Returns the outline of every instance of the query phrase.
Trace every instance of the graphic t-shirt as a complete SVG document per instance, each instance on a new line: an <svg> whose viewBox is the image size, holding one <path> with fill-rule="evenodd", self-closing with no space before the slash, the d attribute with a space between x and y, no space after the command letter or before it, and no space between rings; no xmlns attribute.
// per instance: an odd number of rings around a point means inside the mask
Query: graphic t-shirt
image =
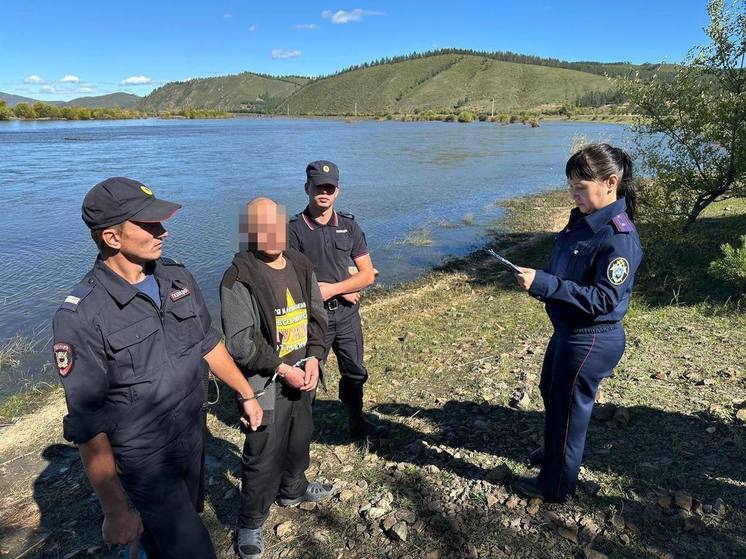
<svg viewBox="0 0 746 559"><path fill-rule="evenodd" d="M277 344L279 356L283 362L292 365L305 357L306 353L308 318L307 304L303 297L299 280L295 269L292 263L286 259L285 269L277 270L268 266L263 267L266 277L272 288L274 299L274 308L277 336L278 334Z"/></svg>

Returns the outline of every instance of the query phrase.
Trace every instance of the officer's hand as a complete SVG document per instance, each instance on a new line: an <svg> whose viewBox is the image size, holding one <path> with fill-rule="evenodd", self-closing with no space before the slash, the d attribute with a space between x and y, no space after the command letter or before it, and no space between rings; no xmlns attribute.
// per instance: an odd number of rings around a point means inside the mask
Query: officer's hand
<svg viewBox="0 0 746 559"><path fill-rule="evenodd" d="M115 510L109 513L105 514L102 526L102 536L104 541L110 544L119 545L136 544L140 537L143 531L143 525L138 511L134 507L128 506L119 510Z"/></svg>
<svg viewBox="0 0 746 559"><path fill-rule="evenodd" d="M323 300L326 301L337 295L334 291L334 285L329 283L319 282L319 286Z"/></svg>
<svg viewBox="0 0 746 559"><path fill-rule="evenodd" d="M304 370L297 367L291 367L289 371L282 377L285 382L290 386L297 389L302 389L305 384L305 374Z"/></svg>
<svg viewBox="0 0 746 559"><path fill-rule="evenodd" d="M261 424L263 414L263 410L256 399L253 399L242 402L244 415L240 419L242 424L253 431L256 431Z"/></svg>
<svg viewBox="0 0 746 559"><path fill-rule="evenodd" d="M515 275L516 280L520 287L526 290L529 290L535 278L536 270L534 269L517 266L521 273Z"/></svg>
<svg viewBox="0 0 746 559"><path fill-rule="evenodd" d="M360 301L361 295L359 291L357 292L342 294L341 297L352 304L356 304Z"/></svg>
<svg viewBox="0 0 746 559"><path fill-rule="evenodd" d="M301 390L308 391L314 390L317 386L319 378L319 362L317 358L311 357L306 361L305 366L304 384L301 388Z"/></svg>

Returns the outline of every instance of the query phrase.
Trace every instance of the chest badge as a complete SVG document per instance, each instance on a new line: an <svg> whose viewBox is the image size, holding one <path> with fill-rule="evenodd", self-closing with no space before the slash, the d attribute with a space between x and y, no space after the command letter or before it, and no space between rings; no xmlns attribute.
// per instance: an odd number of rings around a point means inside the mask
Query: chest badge
<svg viewBox="0 0 746 559"><path fill-rule="evenodd" d="M617 257L608 264L607 271L607 279L614 285L621 285L628 278L630 267L628 261L622 257Z"/></svg>
<svg viewBox="0 0 746 559"><path fill-rule="evenodd" d="M179 290L171 292L169 296L172 301L175 302L191 294L190 290L188 288L184 288Z"/></svg>
<svg viewBox="0 0 746 559"><path fill-rule="evenodd" d="M59 374L64 377L68 375L71 371L74 363L74 352L72 346L66 343L55 343L53 346L53 350L54 362Z"/></svg>

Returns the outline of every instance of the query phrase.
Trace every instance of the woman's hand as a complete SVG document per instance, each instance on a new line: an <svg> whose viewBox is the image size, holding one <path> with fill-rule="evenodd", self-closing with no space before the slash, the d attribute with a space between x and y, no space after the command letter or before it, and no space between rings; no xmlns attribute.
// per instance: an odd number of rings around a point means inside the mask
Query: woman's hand
<svg viewBox="0 0 746 559"><path fill-rule="evenodd" d="M536 269L527 268L516 266L521 272L515 275L516 280L520 287L525 290L529 290L535 278L536 273Z"/></svg>

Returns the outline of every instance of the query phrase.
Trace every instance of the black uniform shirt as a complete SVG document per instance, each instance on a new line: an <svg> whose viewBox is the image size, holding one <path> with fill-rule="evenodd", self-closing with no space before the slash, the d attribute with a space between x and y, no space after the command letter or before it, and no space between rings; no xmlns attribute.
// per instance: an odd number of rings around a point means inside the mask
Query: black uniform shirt
<svg viewBox="0 0 746 559"><path fill-rule="evenodd" d="M289 246L303 253L312 263L319 282L330 283L337 283L350 277L349 267L354 265L354 260L369 254L365 235L351 214L334 212L328 223L323 225L312 218L307 206L304 211L290 218L288 240Z"/></svg>
<svg viewBox="0 0 746 559"><path fill-rule="evenodd" d="M211 319L198 286L189 272L173 260L162 258L152 263L152 272L159 285L161 309L147 296L112 271L99 258L91 270L67 297L56 313L53 322L55 363L65 391L68 412L64 419L64 437L75 443L85 443L99 433L107 433L117 459L141 458L165 446L186 429L197 425L204 396L202 381L207 365L203 358L220 342L220 335L211 325Z"/></svg>

